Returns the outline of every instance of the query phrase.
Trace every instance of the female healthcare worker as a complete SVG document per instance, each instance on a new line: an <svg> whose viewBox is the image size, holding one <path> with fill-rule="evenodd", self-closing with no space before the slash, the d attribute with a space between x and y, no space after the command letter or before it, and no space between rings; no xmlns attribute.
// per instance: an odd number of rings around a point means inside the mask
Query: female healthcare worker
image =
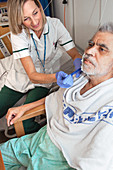
<svg viewBox="0 0 113 170"><path fill-rule="evenodd" d="M68 74L60 72L59 75L53 74L52 67L55 56L57 52L57 48L58 44L64 48L74 61L75 66L79 62L80 64L80 60L74 60L78 57L82 58L76 49L74 44L70 35L59 19L52 18L48 17L45 17L45 15L39 0L8 0L7 4L8 8L9 23L11 32L11 38L14 60L20 60L30 80L33 84L34 88L28 91L27 99L24 104L30 103L34 101L38 100L44 97L48 94L51 84L52 83L57 81L59 85L63 83L62 80ZM8 111L8 108L13 106L12 101L13 99L13 104L19 100L20 96L25 95L19 91L14 91L7 85L2 88L1 95L4 101L0 107L0 114L4 115L7 112L4 112L4 106ZM33 118L23 122L24 128L26 134L37 131L40 127L34 120ZM10 96L11 101L7 101L7 95ZM8 105L5 103L8 102ZM12 114L15 115L15 113ZM21 87L21 82L20 85Z"/></svg>

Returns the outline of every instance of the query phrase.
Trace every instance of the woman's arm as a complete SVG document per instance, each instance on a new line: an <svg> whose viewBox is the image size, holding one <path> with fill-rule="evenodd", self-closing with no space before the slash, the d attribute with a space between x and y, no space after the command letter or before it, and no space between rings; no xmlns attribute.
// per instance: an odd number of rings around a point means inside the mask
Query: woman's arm
<svg viewBox="0 0 113 170"><path fill-rule="evenodd" d="M65 52L69 53L68 54L73 60L73 61L77 58L82 58L82 57L78 52L76 48L75 47Z"/></svg>
<svg viewBox="0 0 113 170"><path fill-rule="evenodd" d="M8 127L9 126L13 124L14 124L15 121L19 119L17 118L19 118L27 111L40 105L45 103L45 98L43 98L39 100L38 101L27 104L21 106L15 107L8 109L8 111L6 115L7 123Z"/></svg>
<svg viewBox="0 0 113 170"><path fill-rule="evenodd" d="M76 48L75 47L67 51L68 55L71 55L69 56L73 59L73 63L75 67L75 70L79 72L76 73L76 78L78 78L80 76L81 72L81 61L82 57L78 52Z"/></svg>
<svg viewBox="0 0 113 170"><path fill-rule="evenodd" d="M56 82L56 79L55 74L50 74L38 73L36 70L32 60L30 56L28 56L20 59L25 70L28 76L32 83L36 84L40 83L38 84L42 84L46 83L44 84Z"/></svg>

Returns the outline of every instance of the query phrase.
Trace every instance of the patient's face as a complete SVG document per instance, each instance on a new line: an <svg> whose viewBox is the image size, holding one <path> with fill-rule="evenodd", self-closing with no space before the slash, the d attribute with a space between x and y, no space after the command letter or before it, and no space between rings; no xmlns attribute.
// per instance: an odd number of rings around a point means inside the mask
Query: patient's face
<svg viewBox="0 0 113 170"><path fill-rule="evenodd" d="M112 33L104 32L97 32L95 35L89 42L88 48L86 49L84 54L83 56L82 65L82 69L86 74L90 75L99 76L103 76L109 74L113 69L113 35Z"/></svg>

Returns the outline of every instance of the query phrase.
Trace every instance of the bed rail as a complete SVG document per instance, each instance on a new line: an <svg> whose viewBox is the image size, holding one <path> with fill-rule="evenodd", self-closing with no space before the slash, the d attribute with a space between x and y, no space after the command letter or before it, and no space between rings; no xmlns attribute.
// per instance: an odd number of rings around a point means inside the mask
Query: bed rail
<svg viewBox="0 0 113 170"><path fill-rule="evenodd" d="M10 36L10 32L9 32L5 33L5 34L0 36L0 59L11 55L12 51L11 46Z"/></svg>

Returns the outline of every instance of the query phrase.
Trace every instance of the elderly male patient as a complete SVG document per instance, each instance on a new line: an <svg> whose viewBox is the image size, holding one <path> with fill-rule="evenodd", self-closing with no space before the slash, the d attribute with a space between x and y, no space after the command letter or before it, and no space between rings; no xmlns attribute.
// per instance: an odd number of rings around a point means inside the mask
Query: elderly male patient
<svg viewBox="0 0 113 170"><path fill-rule="evenodd" d="M41 130L36 133L13 139L1 145L0 144L0 149L2 153L3 158L6 169L17 168L22 165L28 168L28 170L44 170L42 169L51 170L65 170L69 169L86 170L113 170L113 77L113 23L107 23L102 26L89 42L88 48L85 51L82 60L82 72L79 78L74 78L74 82L72 87L66 89L60 88L57 92L53 93L45 99L26 105L16 108L9 110L7 114L7 121L13 123L14 119L11 120L11 115L15 113L15 119L21 116L25 111L37 106L45 101L46 106L47 122L47 126L43 127Z"/></svg>

